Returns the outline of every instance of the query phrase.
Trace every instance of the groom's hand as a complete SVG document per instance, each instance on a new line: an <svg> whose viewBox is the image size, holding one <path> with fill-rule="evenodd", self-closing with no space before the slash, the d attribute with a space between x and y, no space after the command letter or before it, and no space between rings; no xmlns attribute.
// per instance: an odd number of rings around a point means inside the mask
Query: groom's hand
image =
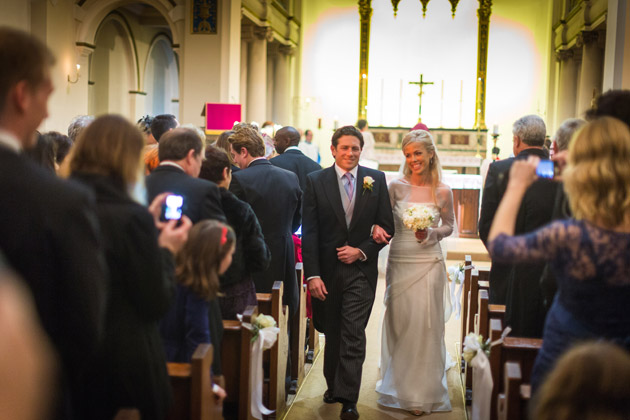
<svg viewBox="0 0 630 420"><path fill-rule="evenodd" d="M361 251L357 248L347 245L336 249L338 253L338 260L346 264L353 264L356 260L360 259L362 255Z"/></svg>
<svg viewBox="0 0 630 420"><path fill-rule="evenodd" d="M311 296L322 301L324 301L328 292L323 282L320 277L316 277L309 280L308 285L310 293L311 291Z"/></svg>
<svg viewBox="0 0 630 420"><path fill-rule="evenodd" d="M373 227L372 236L374 241L379 244L389 244L389 239L392 237L385 230L378 225L374 225Z"/></svg>

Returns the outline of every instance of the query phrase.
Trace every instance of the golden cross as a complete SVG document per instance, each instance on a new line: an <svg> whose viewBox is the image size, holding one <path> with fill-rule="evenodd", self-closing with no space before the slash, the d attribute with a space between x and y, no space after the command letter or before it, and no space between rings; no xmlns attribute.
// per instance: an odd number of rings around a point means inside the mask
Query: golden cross
<svg viewBox="0 0 630 420"><path fill-rule="evenodd" d="M419 85L419 92L418 97L419 95L419 111L418 113L419 117L418 122L421 122L421 110L422 104L423 86L426 85L431 85L434 83L432 82L424 82L423 79L423 74L421 74L420 77L420 81L415 81L409 82L409 84L412 84Z"/></svg>

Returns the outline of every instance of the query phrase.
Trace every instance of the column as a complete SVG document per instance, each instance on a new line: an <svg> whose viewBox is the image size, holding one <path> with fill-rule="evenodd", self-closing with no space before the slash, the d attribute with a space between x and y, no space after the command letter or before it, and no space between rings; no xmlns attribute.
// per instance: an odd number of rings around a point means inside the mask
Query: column
<svg viewBox="0 0 630 420"><path fill-rule="evenodd" d="M146 112L146 99L147 93L143 91L130 90L129 93L130 114L129 117L131 121L136 121L143 116Z"/></svg>
<svg viewBox="0 0 630 420"><path fill-rule="evenodd" d="M289 45L280 45L276 59L274 89L274 121L282 125L289 125L292 123L290 119L290 86L291 80L289 68L291 56L293 55L295 48Z"/></svg>
<svg viewBox="0 0 630 420"><path fill-rule="evenodd" d="M278 54L278 42L268 42L267 49L267 72L266 95L266 108L267 112L266 116L266 120L270 120L277 124L274 115L275 110L274 105L276 99L274 95L275 93L275 83L276 61Z"/></svg>
<svg viewBox="0 0 630 420"><path fill-rule="evenodd" d="M492 0L479 0L479 8L477 12L478 18L478 51L476 95L475 110L475 122L474 127L480 129L486 129L485 120L486 83L488 43L489 35L489 27L492 4Z"/></svg>
<svg viewBox="0 0 630 420"><path fill-rule="evenodd" d="M248 121L247 110L247 90L248 68L248 64L249 42L245 40L241 40L240 77L239 103L241 104L241 110L242 114L241 119L243 121Z"/></svg>
<svg viewBox="0 0 630 420"><path fill-rule="evenodd" d="M360 28L360 60L359 83L359 91L358 114L358 119L366 119L367 114L368 76L369 50L370 25L372 12L371 4L371 0L359 0Z"/></svg>
<svg viewBox="0 0 630 420"><path fill-rule="evenodd" d="M267 115L266 104L267 64L267 43L272 36L271 28L267 27L253 27L253 39L249 46L247 85L247 117L249 122L256 121L261 124L265 121Z"/></svg>
<svg viewBox="0 0 630 420"><path fill-rule="evenodd" d="M568 118L572 118L576 117L576 100L578 60L575 56L575 50L561 50L556 52L556 58L560 63L560 70L559 87L557 107L557 113L556 111L558 125Z"/></svg>
<svg viewBox="0 0 630 420"><path fill-rule="evenodd" d="M593 98L602 93L602 51L598 42L598 32L592 31L583 31L577 38L576 46L582 49L582 58L578 91L577 106L577 116L583 116L586 111L591 108Z"/></svg>

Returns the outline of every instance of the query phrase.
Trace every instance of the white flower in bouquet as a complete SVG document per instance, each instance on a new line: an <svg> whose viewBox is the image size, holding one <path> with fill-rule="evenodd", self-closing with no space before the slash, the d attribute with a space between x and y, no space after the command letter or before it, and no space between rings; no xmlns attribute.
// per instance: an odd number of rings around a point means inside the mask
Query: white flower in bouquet
<svg viewBox="0 0 630 420"><path fill-rule="evenodd" d="M464 359L468 364L476 356L478 351L481 350L485 352L487 356L489 356L490 346L490 339L484 340L482 336L478 334L473 333L469 333L464 340L464 346L463 355Z"/></svg>
<svg viewBox="0 0 630 420"><path fill-rule="evenodd" d="M403 214L402 220L405 227L414 231L420 231L429 228L437 217L436 211L432 207L416 204L406 209Z"/></svg>

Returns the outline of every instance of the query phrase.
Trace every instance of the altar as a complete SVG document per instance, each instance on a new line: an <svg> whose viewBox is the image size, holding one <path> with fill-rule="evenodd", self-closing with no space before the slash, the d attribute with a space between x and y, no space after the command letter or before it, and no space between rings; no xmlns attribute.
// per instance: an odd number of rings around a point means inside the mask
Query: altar
<svg viewBox="0 0 630 420"><path fill-rule="evenodd" d="M486 156L486 148L487 130L429 128L435 141L443 171L443 182L451 187L453 193L455 217L459 236L467 238L477 238L480 201L483 184L481 172L481 167ZM402 139L409 132L410 128L400 127L369 127L375 139L375 148L373 156L378 164L378 169L384 171L387 177L388 183L401 175L400 169L404 161L401 149Z"/></svg>

